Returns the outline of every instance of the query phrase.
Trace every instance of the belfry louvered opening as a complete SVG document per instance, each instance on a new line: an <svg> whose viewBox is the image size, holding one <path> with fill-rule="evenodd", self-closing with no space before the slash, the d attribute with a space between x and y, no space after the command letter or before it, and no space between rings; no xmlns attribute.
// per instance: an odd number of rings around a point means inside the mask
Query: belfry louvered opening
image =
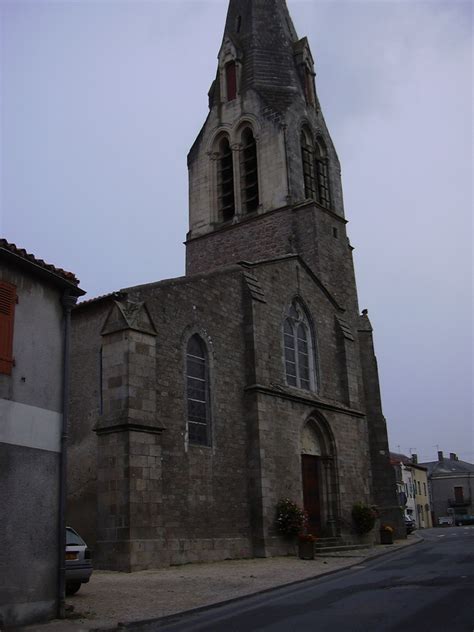
<svg viewBox="0 0 474 632"><path fill-rule="evenodd" d="M316 199L316 186L314 168L313 147L310 138L304 129L301 134L301 146L303 170L305 193L305 197L311 199Z"/></svg>
<svg viewBox="0 0 474 632"><path fill-rule="evenodd" d="M234 217L235 213L234 185L233 166L233 159L232 152L229 141L227 137L223 137L219 144L218 173L218 202L220 221L229 221Z"/></svg>
<svg viewBox="0 0 474 632"><path fill-rule="evenodd" d="M255 138L250 128L245 128L242 134L241 169L242 208L244 213L250 213L257 210L259 203L258 170L257 159L257 150Z"/></svg>
<svg viewBox="0 0 474 632"><path fill-rule="evenodd" d="M328 169L328 162L326 148L322 139L318 138L315 145L315 163L317 176L318 200L321 205L326 208L331 208L331 204Z"/></svg>

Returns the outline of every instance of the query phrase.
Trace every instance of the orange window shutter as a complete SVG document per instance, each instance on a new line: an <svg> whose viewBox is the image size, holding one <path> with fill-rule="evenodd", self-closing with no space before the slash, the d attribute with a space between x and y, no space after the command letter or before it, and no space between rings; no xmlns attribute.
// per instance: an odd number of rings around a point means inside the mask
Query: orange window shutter
<svg viewBox="0 0 474 632"><path fill-rule="evenodd" d="M0 281L0 373L10 375L13 363L13 337L14 315L16 300L16 286L6 282Z"/></svg>

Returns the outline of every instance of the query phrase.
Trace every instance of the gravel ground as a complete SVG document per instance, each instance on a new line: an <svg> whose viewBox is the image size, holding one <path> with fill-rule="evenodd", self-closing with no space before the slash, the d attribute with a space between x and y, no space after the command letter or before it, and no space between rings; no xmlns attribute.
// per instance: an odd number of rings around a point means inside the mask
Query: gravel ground
<svg viewBox="0 0 474 632"><path fill-rule="evenodd" d="M67 621L56 620L46 624L21 628L25 632L82 632L115 627L118 623L157 618L251 594L359 564L365 559L415 543L419 539L415 534L407 539L388 546L377 546L370 549L338 553L323 557L317 556L315 560L302 560L292 557L224 561L207 564L193 564L157 570L143 571L130 574L107 571L94 571L90 583L83 585L77 594L67 599L67 605L74 607L69 613Z"/></svg>

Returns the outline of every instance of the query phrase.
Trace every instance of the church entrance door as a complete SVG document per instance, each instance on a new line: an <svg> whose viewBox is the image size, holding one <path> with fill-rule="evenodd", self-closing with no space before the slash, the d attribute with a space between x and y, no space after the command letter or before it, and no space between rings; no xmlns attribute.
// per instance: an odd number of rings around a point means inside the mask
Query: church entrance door
<svg viewBox="0 0 474 632"><path fill-rule="evenodd" d="M321 514L320 491L320 487L319 483L320 479L319 473L320 457L317 456L302 454L302 468L303 498L304 508L308 515L308 531L314 535L321 535Z"/></svg>

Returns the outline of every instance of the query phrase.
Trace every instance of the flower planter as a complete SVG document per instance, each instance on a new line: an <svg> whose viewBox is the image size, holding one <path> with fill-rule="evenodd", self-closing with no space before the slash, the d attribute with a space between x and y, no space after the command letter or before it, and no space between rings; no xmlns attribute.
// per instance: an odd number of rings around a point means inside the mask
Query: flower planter
<svg viewBox="0 0 474 632"><path fill-rule="evenodd" d="M393 544L393 533L388 531L380 531L380 543L383 544Z"/></svg>
<svg viewBox="0 0 474 632"><path fill-rule="evenodd" d="M298 544L298 555L300 559L313 560L315 556L315 551L314 542L306 541L300 542Z"/></svg>

